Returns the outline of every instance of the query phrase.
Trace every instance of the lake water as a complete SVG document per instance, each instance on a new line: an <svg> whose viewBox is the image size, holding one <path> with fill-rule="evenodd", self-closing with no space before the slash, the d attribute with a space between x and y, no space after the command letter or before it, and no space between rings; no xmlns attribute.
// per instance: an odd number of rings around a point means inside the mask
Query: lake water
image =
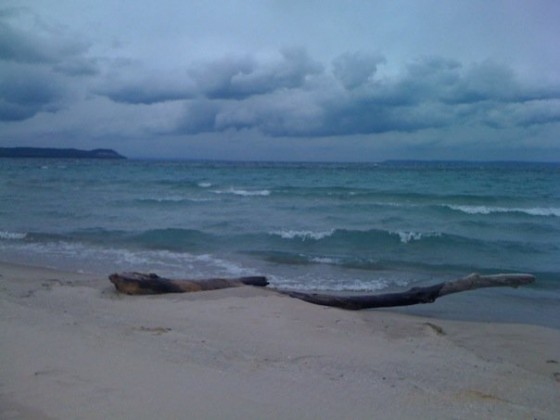
<svg viewBox="0 0 560 420"><path fill-rule="evenodd" d="M411 310L439 316L528 322L560 326L560 164L504 163L392 162L374 164L262 163L8 159L0 159L0 260L108 274L117 271L145 271L173 277L194 278L265 274L276 288L363 293L390 291L461 277L469 273L528 272L537 275L537 284L519 289L497 289L476 291Z"/></svg>

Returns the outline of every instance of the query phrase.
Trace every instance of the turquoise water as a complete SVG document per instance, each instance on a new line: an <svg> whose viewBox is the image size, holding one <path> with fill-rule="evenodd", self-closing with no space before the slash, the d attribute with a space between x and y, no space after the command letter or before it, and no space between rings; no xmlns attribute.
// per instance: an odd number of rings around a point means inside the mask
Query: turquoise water
<svg viewBox="0 0 560 420"><path fill-rule="evenodd" d="M266 274L277 287L310 290L365 292L393 290L450 279L473 272L529 272L538 275L537 285L521 290L502 290L488 295L498 303L523 298L530 304L546 302L543 317L555 316L560 298L560 164L390 162L375 164L316 164L130 161L18 160L4 159L0 161L0 259L68 269L106 273L125 270L150 271L166 276L201 277Z"/></svg>

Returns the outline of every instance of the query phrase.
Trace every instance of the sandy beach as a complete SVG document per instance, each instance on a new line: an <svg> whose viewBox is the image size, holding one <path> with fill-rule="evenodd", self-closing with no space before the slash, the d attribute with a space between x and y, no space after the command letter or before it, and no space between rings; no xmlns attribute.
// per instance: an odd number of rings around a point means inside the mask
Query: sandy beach
<svg viewBox="0 0 560 420"><path fill-rule="evenodd" d="M462 322L418 317L384 311L353 312L316 306L265 290L246 287L199 293L155 296L126 296L117 294L105 275L80 274L1 263L0 274L0 419L285 419L460 418L557 419L560 412L560 330L530 325Z"/></svg>

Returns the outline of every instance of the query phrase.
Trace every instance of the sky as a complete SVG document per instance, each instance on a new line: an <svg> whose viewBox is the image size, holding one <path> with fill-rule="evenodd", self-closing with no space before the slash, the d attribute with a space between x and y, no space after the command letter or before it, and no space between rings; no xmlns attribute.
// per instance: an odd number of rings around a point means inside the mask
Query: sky
<svg viewBox="0 0 560 420"><path fill-rule="evenodd" d="M34 147L111 148L131 158L310 161L378 161L389 159L512 160L560 161L560 3L556 0L242 0L118 0L3 0L0 6L0 147L29 146Z"/></svg>

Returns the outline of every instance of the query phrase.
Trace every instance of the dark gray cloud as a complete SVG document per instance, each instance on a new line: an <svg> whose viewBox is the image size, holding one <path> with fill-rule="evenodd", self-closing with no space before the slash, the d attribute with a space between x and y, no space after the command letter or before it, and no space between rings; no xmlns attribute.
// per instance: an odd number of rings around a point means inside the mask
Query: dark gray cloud
<svg viewBox="0 0 560 420"><path fill-rule="evenodd" d="M298 88L302 86L308 76L320 73L322 69L322 65L311 59L305 50L293 48L282 50L279 59L268 62L260 62L251 57L247 57L232 59L225 59L190 69L189 73L196 85L201 95L214 99L242 99L254 95L270 93L280 89Z"/></svg>
<svg viewBox="0 0 560 420"><path fill-rule="evenodd" d="M203 99L202 100L192 101L186 104L185 108L184 115L179 124L175 129L175 131L185 133L190 133L194 134L208 132L219 131L216 119L222 108L223 104L217 101L211 101ZM238 120L236 122L238 128L242 128L242 123Z"/></svg>
<svg viewBox="0 0 560 420"><path fill-rule="evenodd" d="M208 144L200 140L196 147L218 150L234 137L264 149L289 144L311 150L322 145L345 156L363 157L361 150L374 143L380 152L391 147L407 152L412 144L428 156L428 151L455 145L462 150L484 146L487 150L524 149L537 145L558 152L557 132L560 121L560 81L558 77L558 55L550 39L558 39L557 6L533 4L518 8L480 1L446 5L433 1L421 6L411 0L386 3L353 1L351 7L327 2L318 7L295 2L289 6L253 0L215 4L174 0L162 4L141 0L127 5L107 0L91 2L86 14L80 2L38 2L34 0L5 0L0 15L0 138L28 139L50 138L55 144L59 138L106 138L108 143L126 138L132 152L139 137L167 144L172 138L185 156L191 155L187 144L194 139L212 139Z"/></svg>
<svg viewBox="0 0 560 420"><path fill-rule="evenodd" d="M207 90L213 92L220 91L219 100L213 101L213 94L203 101L191 100L185 111L185 116L178 126L178 131L189 134L227 130L255 129L269 136L338 136L392 132L414 132L425 129L469 125L497 127L546 123L557 120L557 112L551 109L549 102L560 99L559 88L530 85L517 79L514 73L506 67L490 62L466 66L457 61L434 57L419 59L409 64L400 75L390 77L376 77L378 67L385 61L381 56L354 53L341 55L333 61L332 72L314 70L295 84L284 84L280 91L274 83L261 83L262 79L257 79L255 86L245 85L243 90L238 89L232 94L230 65L224 65L228 89ZM206 70L208 80L220 72ZM516 118L506 117L513 109ZM276 79L268 76L267 81Z"/></svg>
<svg viewBox="0 0 560 420"><path fill-rule="evenodd" d="M367 54L359 52L346 53L339 56L333 60L333 74L345 88L351 89L367 84L375 74L379 65L385 62L385 57L375 54Z"/></svg>
<svg viewBox="0 0 560 420"><path fill-rule="evenodd" d="M307 77L320 73L323 67L311 58L303 49L282 49L278 58L266 61L257 59L248 55L240 57L228 57L215 61L192 65L182 73L157 72L151 71L151 76L129 77L127 81L123 74L106 80L105 85L99 88L97 93L108 97L115 102L135 104L149 104L197 97L218 100L224 99L241 100L256 95L269 94L279 89L291 89L301 87L305 82ZM126 74L134 73L138 70L129 68L121 71Z"/></svg>
<svg viewBox="0 0 560 420"><path fill-rule="evenodd" d="M0 11L0 60L22 63L60 64L69 59L74 59L85 53L90 46L81 39L72 35L63 28L50 25L43 21L39 16L24 8L14 8Z"/></svg>
<svg viewBox="0 0 560 420"><path fill-rule="evenodd" d="M80 38L73 35L65 28L47 24L36 14L25 8L0 9L0 121L20 121L28 119L40 112L55 112L61 108L61 99L67 95L72 82L61 80L66 76L92 76L98 74L99 70L97 60L87 56L89 45Z"/></svg>
<svg viewBox="0 0 560 420"><path fill-rule="evenodd" d="M185 76L181 77L169 74L166 77L156 73L149 76L136 77L130 76L129 80L123 80L125 77L110 78L104 81L102 85L95 90L95 93L107 97L115 102L127 104L155 104L163 102L188 99L194 96L194 91L192 87Z"/></svg>
<svg viewBox="0 0 560 420"><path fill-rule="evenodd" d="M7 65L5 64L0 72L0 121L19 121L29 118L42 111L53 112L59 108L59 101L63 97L65 90L58 78L47 70L23 65L13 64Z"/></svg>
<svg viewBox="0 0 560 420"><path fill-rule="evenodd" d="M57 63L52 67L54 71L69 76L94 76L100 73L100 69L99 67L98 60L93 58L75 57Z"/></svg>

